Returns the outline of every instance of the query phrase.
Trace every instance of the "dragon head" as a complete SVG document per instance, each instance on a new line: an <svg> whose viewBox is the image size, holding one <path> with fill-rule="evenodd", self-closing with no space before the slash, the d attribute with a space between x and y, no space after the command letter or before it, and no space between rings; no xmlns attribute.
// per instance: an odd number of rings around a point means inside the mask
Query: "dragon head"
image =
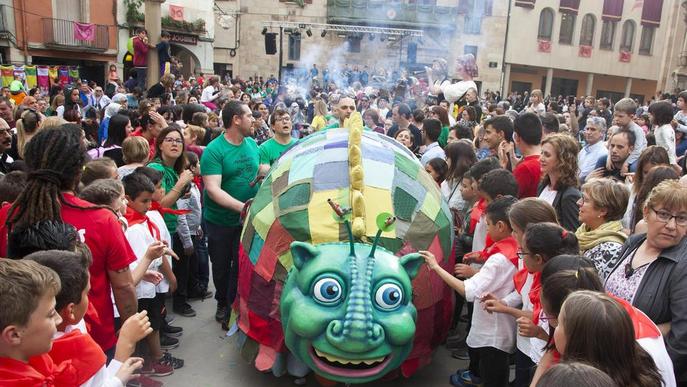
<svg viewBox="0 0 687 387"><path fill-rule="evenodd" d="M374 380L399 367L411 351L415 332L416 310L412 303L412 280L418 272L423 260L416 252L399 258L383 248L374 249L374 245L355 243L324 243L316 246L301 242L293 242L290 247L294 265L285 284L281 300L281 314L286 346L316 373L336 381L350 383L364 383Z"/></svg>

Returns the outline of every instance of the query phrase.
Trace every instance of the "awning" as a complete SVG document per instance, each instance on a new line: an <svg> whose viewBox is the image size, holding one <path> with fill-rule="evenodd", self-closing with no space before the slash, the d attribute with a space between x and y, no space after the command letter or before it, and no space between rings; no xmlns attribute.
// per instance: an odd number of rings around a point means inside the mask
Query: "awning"
<svg viewBox="0 0 687 387"><path fill-rule="evenodd" d="M604 0L604 4L603 8L602 19L606 21L620 21L622 16L623 10L624 0Z"/></svg>
<svg viewBox="0 0 687 387"><path fill-rule="evenodd" d="M517 6L527 8L534 8L535 6L535 1L537 0L515 0L515 6Z"/></svg>
<svg viewBox="0 0 687 387"><path fill-rule="evenodd" d="M560 0L560 4L559 11L565 13L577 15L579 10L580 0Z"/></svg>
<svg viewBox="0 0 687 387"><path fill-rule="evenodd" d="M663 0L644 0L642 12L641 23L643 26L652 27L658 27L660 24L662 13L663 4Z"/></svg>

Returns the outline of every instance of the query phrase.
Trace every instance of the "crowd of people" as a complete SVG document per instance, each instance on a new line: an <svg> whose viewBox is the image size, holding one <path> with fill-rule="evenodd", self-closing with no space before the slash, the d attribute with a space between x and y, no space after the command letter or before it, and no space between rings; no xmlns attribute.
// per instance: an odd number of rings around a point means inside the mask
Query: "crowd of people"
<svg viewBox="0 0 687 387"><path fill-rule="evenodd" d="M23 385L119 385L162 386L160 379L185 365L169 351L179 346L184 330L171 324L175 316L194 318L193 301L211 298L210 277L213 282L217 321L226 331L236 329L231 309L237 294L239 242L246 205L255 196L261 180L284 151L312 133L340 129L353 114L360 114L367 128L393 138L415 155L434 180L454 215L456 263L453 273L444 271L430 252L421 252L429 268L457 292L454 326L446 343L455 358L469 360L469 367L449 376L455 386L561 386L573 379L579 386L676 386L687 382L686 270L687 192L684 155L687 148L687 92L659 97L643 107L629 97L614 102L589 96L548 99L538 90L502 99L496 92L479 97L474 57L467 55L458 59L459 82L449 80L446 60L436 60L421 81L400 71L396 81L374 83L366 69L343 72L334 80L316 68L281 83L272 76L243 80L200 74L185 81L163 57L160 82L142 91L143 61L123 83L114 71L102 85L86 81L49 90L4 91L0 99L0 254L11 259L0 259L0 380ZM142 30L133 45L138 52L150 48ZM515 363L515 380L509 381L509 363Z"/></svg>

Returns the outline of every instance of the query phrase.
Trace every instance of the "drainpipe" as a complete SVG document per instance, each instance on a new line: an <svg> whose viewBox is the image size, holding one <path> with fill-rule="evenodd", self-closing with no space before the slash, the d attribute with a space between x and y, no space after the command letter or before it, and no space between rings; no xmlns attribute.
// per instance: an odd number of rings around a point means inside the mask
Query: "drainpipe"
<svg viewBox="0 0 687 387"><path fill-rule="evenodd" d="M511 13L512 1L514 0L508 0L508 9L505 38L504 41L504 48L501 66L502 70L501 81L501 88L502 98L505 99L506 97L504 94L506 86L505 83L506 79L505 78L505 72L506 56L508 45L508 38L510 26Z"/></svg>
<svg viewBox="0 0 687 387"><path fill-rule="evenodd" d="M24 58L24 64L28 64L28 38L27 33L28 35L26 16L26 7L25 0L21 0L22 23L23 44Z"/></svg>

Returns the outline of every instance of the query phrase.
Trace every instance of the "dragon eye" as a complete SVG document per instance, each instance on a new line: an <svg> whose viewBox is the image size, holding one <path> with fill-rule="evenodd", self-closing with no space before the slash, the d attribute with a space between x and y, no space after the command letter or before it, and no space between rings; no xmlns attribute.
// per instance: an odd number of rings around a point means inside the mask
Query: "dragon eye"
<svg viewBox="0 0 687 387"><path fill-rule="evenodd" d="M313 294L316 300L322 303L327 304L333 304L340 300L342 296L342 287L338 280L334 278L330 277L326 277L321 279L316 282L313 288Z"/></svg>
<svg viewBox="0 0 687 387"><path fill-rule="evenodd" d="M403 292L401 288L397 285L392 283L388 283L379 287L375 295L375 299L376 303L381 309L386 310L392 310L396 308L401 304L403 297Z"/></svg>

